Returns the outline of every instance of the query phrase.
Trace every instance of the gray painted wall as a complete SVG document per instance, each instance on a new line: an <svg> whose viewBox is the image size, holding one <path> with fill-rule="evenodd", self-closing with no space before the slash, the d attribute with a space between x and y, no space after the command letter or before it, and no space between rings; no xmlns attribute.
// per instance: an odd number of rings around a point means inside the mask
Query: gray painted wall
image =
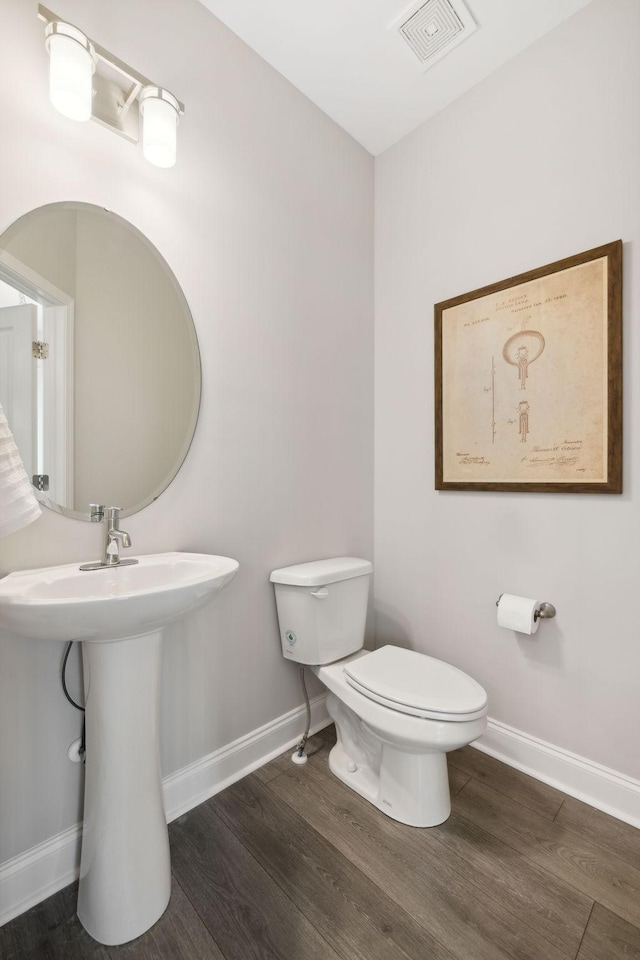
<svg viewBox="0 0 640 960"><path fill-rule="evenodd" d="M178 477L157 502L125 522L137 554L184 549L229 555L241 562L236 580L213 605L168 630L165 646L161 726L163 774L171 773L292 709L301 702L296 667L282 661L269 571L284 564L340 554L372 555L373 393L373 160L367 153L194 0L113 0L108 5L58 0L55 13L76 23L100 44L175 93L187 106L180 128L178 165L170 172L151 167L134 147L94 123L77 124L60 116L49 103L43 25L36 19L36 3L4 0L0 36L0 60L12 83L1 88L0 230L39 204L72 199L106 206L127 219L153 242L176 274L192 310L201 348L204 386L201 413L194 444ZM80 716L63 698L59 677L63 648L0 634L0 863L78 821L81 809L80 770L66 760L67 747L80 731ZM0 572L99 557L100 529L47 512L36 524L0 541ZM77 690L78 659L74 656L68 681Z"/></svg>
<svg viewBox="0 0 640 960"><path fill-rule="evenodd" d="M640 671L637 612L640 500L637 371L640 365L637 319L640 296L636 248L640 234L640 122L635 93L640 83L640 5L634 0L596 0L379 158L376 165L376 625L378 640L403 642L454 663L478 679L489 692L491 716L505 724L637 779L640 775L638 678ZM624 494L617 496L434 492L433 382L433 304L619 238L624 239ZM495 601L502 591L553 601L559 614L531 639L497 627Z"/></svg>

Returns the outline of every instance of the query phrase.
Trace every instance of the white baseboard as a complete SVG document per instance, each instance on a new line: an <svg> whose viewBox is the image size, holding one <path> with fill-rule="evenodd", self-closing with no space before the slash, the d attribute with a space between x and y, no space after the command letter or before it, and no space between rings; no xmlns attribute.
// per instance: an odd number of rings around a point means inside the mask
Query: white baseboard
<svg viewBox="0 0 640 960"><path fill-rule="evenodd" d="M172 821L282 753L300 740L305 724L305 707L299 707L213 753L183 768L163 779L164 804L168 823ZM326 710L326 693L311 700L311 731L312 735L332 722Z"/></svg>
<svg viewBox="0 0 640 960"><path fill-rule="evenodd" d="M296 744L301 737L305 722L305 707L299 707L163 779L163 792L167 823L177 818ZM78 824L0 865L0 926L73 882L79 875L82 824ZM311 701L311 732L315 733L331 722L326 710L326 693Z"/></svg>
<svg viewBox="0 0 640 960"><path fill-rule="evenodd" d="M632 778L518 730L495 720L489 719L487 731L473 746L553 787L636 827L640 827L640 781Z"/></svg>
<svg viewBox="0 0 640 960"><path fill-rule="evenodd" d="M486 733L473 746L522 771L621 820L640 828L640 782L494 720L489 719ZM301 707L295 709L219 750L162 779L167 822L177 818L296 744L304 727L305 710ZM0 926L74 881L79 875L81 828L79 823L0 866ZM330 723L323 694L312 701L312 732L316 732Z"/></svg>
<svg viewBox="0 0 640 960"><path fill-rule="evenodd" d="M70 828L0 865L0 926L71 883L79 876L82 824L76 824Z"/></svg>

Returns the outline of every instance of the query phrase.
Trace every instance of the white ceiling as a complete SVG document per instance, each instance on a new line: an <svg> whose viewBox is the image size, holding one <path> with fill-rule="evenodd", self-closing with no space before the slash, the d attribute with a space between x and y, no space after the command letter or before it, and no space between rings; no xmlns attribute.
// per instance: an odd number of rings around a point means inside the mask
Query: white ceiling
<svg viewBox="0 0 640 960"><path fill-rule="evenodd" d="M312 4L307 0L200 0L210 11L375 156L386 149L572 14L588 4L591 0L467 0L467 5L479 28L427 71L399 34L396 26L424 4L425 0L318 0Z"/></svg>

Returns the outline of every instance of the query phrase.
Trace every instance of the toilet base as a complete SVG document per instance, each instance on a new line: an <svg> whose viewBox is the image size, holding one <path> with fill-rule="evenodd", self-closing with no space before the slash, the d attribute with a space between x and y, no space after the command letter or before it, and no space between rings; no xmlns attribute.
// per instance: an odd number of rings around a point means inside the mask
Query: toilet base
<svg viewBox="0 0 640 960"><path fill-rule="evenodd" d="M416 827L428 827L440 824L449 817L451 808L446 757L446 751L422 748L418 751L407 744L392 743L375 731L333 693L329 692L327 698L327 711L336 724L337 742L329 754L329 767L333 774L383 812L397 821Z"/></svg>
<svg viewBox="0 0 640 960"><path fill-rule="evenodd" d="M349 787L391 818L408 825L422 828L435 826L447 820L451 811L446 758L445 753L407 754L383 743L380 772L367 765L354 763L339 741L332 749L329 756L329 766L332 773Z"/></svg>

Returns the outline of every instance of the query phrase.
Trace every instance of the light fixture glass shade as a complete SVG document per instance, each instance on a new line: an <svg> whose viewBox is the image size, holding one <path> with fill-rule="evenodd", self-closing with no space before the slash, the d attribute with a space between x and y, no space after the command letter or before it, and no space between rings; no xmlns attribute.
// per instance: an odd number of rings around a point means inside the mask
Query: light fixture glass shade
<svg viewBox="0 0 640 960"><path fill-rule="evenodd" d="M146 86L140 94L140 105L143 121L142 141L144 157L152 164L165 168L172 167L176 162L177 128L179 116L179 102L167 91L157 86Z"/></svg>
<svg viewBox="0 0 640 960"><path fill-rule="evenodd" d="M52 103L60 113L72 119L82 121L90 119L92 114L93 76L95 68L95 54L91 43L81 31L70 25L58 21L47 24L46 43L50 60L49 64L50 98Z"/></svg>

